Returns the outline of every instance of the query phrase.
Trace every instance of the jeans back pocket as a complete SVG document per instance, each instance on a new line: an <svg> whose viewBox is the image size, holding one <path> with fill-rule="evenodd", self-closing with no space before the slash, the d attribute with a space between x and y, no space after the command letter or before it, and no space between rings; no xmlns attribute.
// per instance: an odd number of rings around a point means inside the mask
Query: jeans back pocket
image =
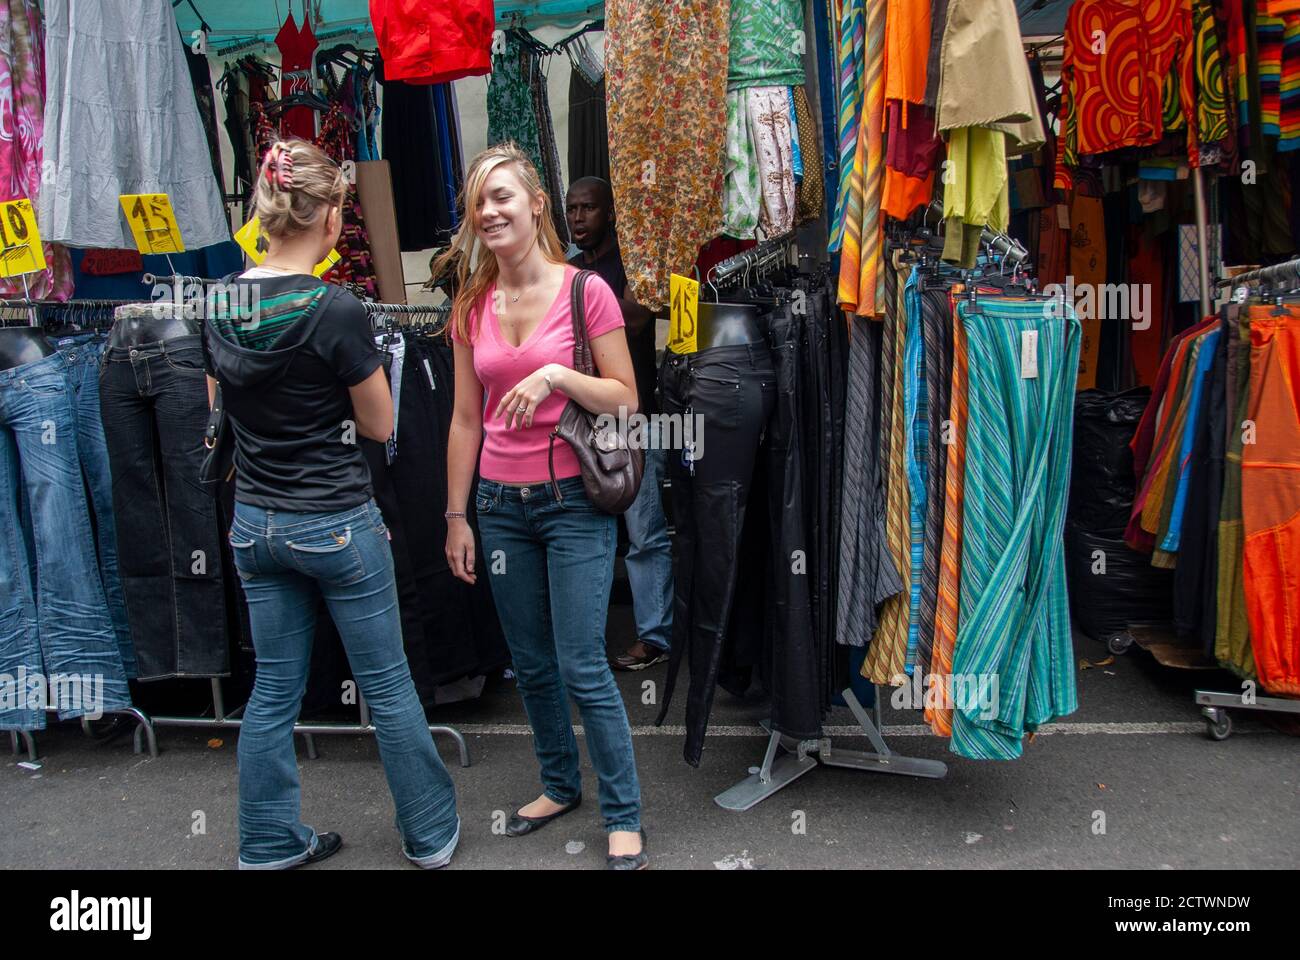
<svg viewBox="0 0 1300 960"><path fill-rule="evenodd" d="M294 568L305 575L322 582L338 585L354 584L366 576L365 566L359 549L353 541L353 528L350 524L336 529L326 528L309 532L286 539L285 544L289 549Z"/></svg>

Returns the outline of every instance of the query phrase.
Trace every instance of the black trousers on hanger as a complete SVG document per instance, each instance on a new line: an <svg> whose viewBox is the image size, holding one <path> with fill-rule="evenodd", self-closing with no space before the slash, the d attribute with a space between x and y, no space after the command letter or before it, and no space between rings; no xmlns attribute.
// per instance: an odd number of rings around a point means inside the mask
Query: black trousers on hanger
<svg viewBox="0 0 1300 960"><path fill-rule="evenodd" d="M198 483L209 404L199 336L193 335L130 348L110 347L105 350L100 383L100 401L112 476L120 577L141 680L170 678L227 676L230 670L229 631L223 551L228 550L215 501Z"/></svg>
<svg viewBox="0 0 1300 960"><path fill-rule="evenodd" d="M670 451L668 472L676 534L674 539L675 591L672 649L666 691L657 723L664 722L683 658L689 656L691 674L687 699L685 760L698 766L735 596L741 539L760 443L776 402L776 375L770 353L765 343L707 349L691 355L668 354L660 370L661 411L668 416L702 417L702 455L692 461L679 451Z"/></svg>
<svg viewBox="0 0 1300 960"><path fill-rule="evenodd" d="M824 649L815 631L809 561L830 545L824 540L825 526L818 532L807 525L803 440L801 436L800 397L804 324L785 305L770 320L770 340L777 387L775 408L764 439L764 465L767 475L767 510L771 544L766 553L769 575L767 632L771 663L769 670L773 729L799 739L817 738L821 732ZM820 558L819 579L830 574L824 557ZM829 590L825 588L818 600L828 600Z"/></svg>

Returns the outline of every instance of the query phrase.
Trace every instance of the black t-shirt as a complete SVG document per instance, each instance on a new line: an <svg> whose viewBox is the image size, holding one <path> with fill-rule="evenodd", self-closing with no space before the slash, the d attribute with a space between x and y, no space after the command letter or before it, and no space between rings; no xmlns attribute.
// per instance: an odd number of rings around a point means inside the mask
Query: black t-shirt
<svg viewBox="0 0 1300 960"><path fill-rule="evenodd" d="M218 378L235 440L236 500L253 506L299 512L333 512L365 503L372 495L369 471L361 449L348 388L362 382L381 366L381 355L374 341L369 321L361 302L345 290L329 288L311 276L234 279L235 284L255 284L263 332L278 323L284 328L273 341L257 350L255 340L209 318L204 327L204 350L209 373Z"/></svg>
<svg viewBox="0 0 1300 960"><path fill-rule="evenodd" d="M649 415L656 411L655 390L657 383L655 323L652 317L638 331L634 331L629 324L624 327L626 334L639 396L639 412ZM625 298L627 282L619 248L616 244L609 252L592 262L587 261L586 251L581 251L568 262L580 269L592 270L600 275L618 297Z"/></svg>

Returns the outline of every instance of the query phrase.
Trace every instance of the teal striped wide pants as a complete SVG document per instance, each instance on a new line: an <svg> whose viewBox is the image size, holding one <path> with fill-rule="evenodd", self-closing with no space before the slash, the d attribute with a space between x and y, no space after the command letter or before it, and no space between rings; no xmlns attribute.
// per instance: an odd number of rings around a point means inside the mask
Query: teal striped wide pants
<svg viewBox="0 0 1300 960"><path fill-rule="evenodd" d="M1073 406L1082 328L1071 307L1050 307L1043 302L981 299L977 313L965 299L957 304L967 335L969 370L969 414L966 445L959 629L953 657L954 721L950 750L972 759L1011 759L1021 756L1024 733L1078 708L1063 553L1063 528L1069 489ZM1026 350L1036 361L1037 375L1028 379L1027 371Z"/></svg>

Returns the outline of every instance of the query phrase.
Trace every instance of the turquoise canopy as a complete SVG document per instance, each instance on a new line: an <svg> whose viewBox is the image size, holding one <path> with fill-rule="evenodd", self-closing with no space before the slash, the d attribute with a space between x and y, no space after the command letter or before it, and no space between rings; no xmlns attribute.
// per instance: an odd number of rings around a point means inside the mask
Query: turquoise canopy
<svg viewBox="0 0 1300 960"><path fill-rule="evenodd" d="M178 24L186 34L200 26L200 14L212 31L211 42L216 47L244 40L273 38L290 9L301 20L304 0L173 0ZM517 15L527 27L548 24L559 26L577 25L603 16L604 0L496 0L495 7L498 21L508 21ZM1071 0L1015 0L1024 35L1054 35L1062 32ZM369 20L368 0L321 0L318 33L351 28L366 30Z"/></svg>

